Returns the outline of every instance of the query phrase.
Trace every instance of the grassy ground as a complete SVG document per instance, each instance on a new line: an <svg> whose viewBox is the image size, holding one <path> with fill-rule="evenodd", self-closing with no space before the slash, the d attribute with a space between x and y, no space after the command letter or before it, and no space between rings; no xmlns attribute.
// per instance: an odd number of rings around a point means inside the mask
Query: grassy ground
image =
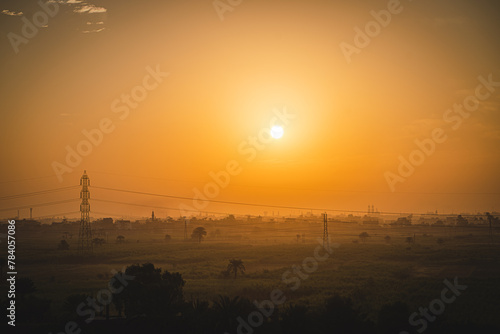
<svg viewBox="0 0 500 334"><path fill-rule="evenodd" d="M43 232L17 231L18 275L30 277L35 283L40 297L51 299L53 314L60 312L64 298L75 293L94 293L106 287L113 270L120 270L131 264L149 262L168 271L180 272L186 281L184 292L186 299L214 300L219 295L242 296L258 300L268 299L273 288L281 288L289 302L306 304L313 308L320 307L326 298L336 293L349 297L374 320L381 306L398 300L406 302L412 310L428 306L431 301L440 297L444 279L452 280L457 276L459 283L469 287L454 303L448 305L444 316L456 319L472 319L486 324L497 323L494 310L500 297L500 237L494 234L493 244L486 227L455 229L436 227L383 228L341 224L330 224L331 241L340 244L327 261L319 263L318 268L302 281L300 287L293 292L282 280L282 275L294 265L300 265L308 257L312 257L322 231L322 225L296 224L281 229L277 227L267 230L261 226L240 230L236 228L224 230L224 237L212 238L210 232L222 226L211 226L207 239L200 244L195 242L183 242L181 232L173 234L170 242L164 242L165 231L110 231L107 236L109 242L103 246L97 247L93 256L82 259L75 254L76 237L69 239L70 251L61 251L56 249L62 233L47 229ZM221 278L221 274L231 258L242 258L247 272L236 279ZM124 235L126 242L120 245L114 241L119 234ZM371 236L363 243L358 235L365 231ZM406 243L406 238L415 236L415 244ZM304 233L307 239L297 241L296 235ZM392 238L390 244L383 239L388 235ZM445 240L442 244L437 243L438 238Z"/></svg>

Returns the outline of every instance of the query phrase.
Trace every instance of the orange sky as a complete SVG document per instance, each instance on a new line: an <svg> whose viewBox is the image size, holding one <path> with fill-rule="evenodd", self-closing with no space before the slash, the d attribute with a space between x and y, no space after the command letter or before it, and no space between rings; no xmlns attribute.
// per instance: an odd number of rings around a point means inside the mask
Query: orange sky
<svg viewBox="0 0 500 334"><path fill-rule="evenodd" d="M31 38L13 48L11 32L22 37L23 17L30 21L42 9L32 1L3 1L0 10L1 43L0 132L2 155L0 197L79 184L82 171L87 169L92 185L193 198L211 179L208 173L223 170L229 161L238 161L242 169L214 199L218 200L332 209L363 210L371 203L381 211L452 212L499 210L500 86L483 87L480 92L489 94L454 131L456 121L444 120L446 110L475 94L479 76L500 82L500 43L498 39L500 6L494 1L402 1L389 24L373 36L369 44L347 59L340 46L345 43L355 46L355 29L375 20L370 11L388 10L388 1L283 1L245 0L220 17L211 1L58 1L59 11ZM188 201L94 190L92 197L142 204L144 208L92 202L92 210L118 215L148 215L155 206L178 208L180 204L193 205ZM399 155L407 159L417 147L414 140L430 139L434 129L441 128L446 138L405 181L390 186L386 179L387 171L398 175ZM103 119L109 119L113 127L81 162L57 180L54 162L66 165L66 146L75 149L85 138L81 131L97 128ZM237 149L268 126L276 109L293 114L281 139L269 141L251 162ZM160 78L157 86L122 119L123 94L131 94L155 68L170 75ZM10 200L0 200L0 209L79 197L78 190ZM220 212L270 213L274 209L212 204L204 210ZM37 216L78 210L78 202L35 209ZM156 209L160 216L179 216L178 210ZM14 216L16 212L3 210L0 217ZM154 77L145 80L154 87Z"/></svg>

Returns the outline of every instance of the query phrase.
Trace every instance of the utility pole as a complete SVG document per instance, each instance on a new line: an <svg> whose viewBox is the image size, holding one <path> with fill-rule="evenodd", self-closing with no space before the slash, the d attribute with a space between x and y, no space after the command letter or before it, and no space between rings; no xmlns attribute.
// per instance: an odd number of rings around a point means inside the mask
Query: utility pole
<svg viewBox="0 0 500 334"><path fill-rule="evenodd" d="M80 195L82 201L80 206L81 218L79 234L78 247L78 251L80 255L90 254L93 252L92 241L92 233L90 223L90 206L89 202L90 194L88 187L90 186L90 180L85 170L80 181L82 188Z"/></svg>
<svg viewBox="0 0 500 334"><path fill-rule="evenodd" d="M184 241L187 241L187 220L188 219L184 218Z"/></svg>
<svg viewBox="0 0 500 334"><path fill-rule="evenodd" d="M323 240L323 247L325 248L329 247L328 227L327 219L327 212L323 213L324 223Z"/></svg>
<svg viewBox="0 0 500 334"><path fill-rule="evenodd" d="M489 224L489 230L490 238L490 242L493 242L493 238L492 227L493 216L488 212L486 212L487 217Z"/></svg>

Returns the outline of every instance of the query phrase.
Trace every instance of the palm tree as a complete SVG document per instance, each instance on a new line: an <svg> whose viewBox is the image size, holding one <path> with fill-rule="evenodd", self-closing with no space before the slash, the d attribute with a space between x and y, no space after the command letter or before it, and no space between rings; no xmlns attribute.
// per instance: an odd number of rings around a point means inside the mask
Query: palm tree
<svg viewBox="0 0 500 334"><path fill-rule="evenodd" d="M252 310L252 306L248 301L237 296L232 298L231 297L219 295L218 300L214 300L213 304L214 316L216 331L214 332L228 332L232 330L238 326L237 318L242 314L247 314Z"/></svg>
<svg viewBox="0 0 500 334"><path fill-rule="evenodd" d="M236 280L238 271L240 271L243 275L245 271L245 267L242 260L240 259L230 259L229 262L227 269L228 272L232 272L234 273L234 277Z"/></svg>
<svg viewBox="0 0 500 334"><path fill-rule="evenodd" d="M194 229L191 236L194 239L198 239L198 240L200 244L203 238L203 237L207 235L207 233L204 227L198 227Z"/></svg>

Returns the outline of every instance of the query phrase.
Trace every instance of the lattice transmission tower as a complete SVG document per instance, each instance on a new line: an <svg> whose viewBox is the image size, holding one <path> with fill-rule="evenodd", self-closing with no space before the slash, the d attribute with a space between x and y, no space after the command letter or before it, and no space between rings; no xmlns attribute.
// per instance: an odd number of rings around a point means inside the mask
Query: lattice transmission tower
<svg viewBox="0 0 500 334"><path fill-rule="evenodd" d="M328 226L327 216L327 212L323 213L324 223L323 240L323 246L324 248L328 248L329 246Z"/></svg>
<svg viewBox="0 0 500 334"><path fill-rule="evenodd" d="M89 205L90 192L88 187L90 186L90 180L88 176L85 171L80 180L80 184L82 188L80 195L80 197L82 200L80 206L81 218L79 234L78 245L78 250L79 254L89 254L93 252L92 237L92 233L90 223L90 203Z"/></svg>

